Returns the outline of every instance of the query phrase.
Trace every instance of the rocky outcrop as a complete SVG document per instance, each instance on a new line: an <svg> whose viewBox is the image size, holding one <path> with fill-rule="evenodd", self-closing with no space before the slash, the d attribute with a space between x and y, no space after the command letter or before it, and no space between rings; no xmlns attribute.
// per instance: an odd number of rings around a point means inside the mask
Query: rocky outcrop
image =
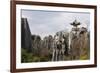
<svg viewBox="0 0 100 73"><path fill-rule="evenodd" d="M52 54L53 52L52 57L52 61L59 61L64 60L64 55L66 55L66 52L68 56L68 33L65 31L60 31L59 33L58 31L54 37L54 39L53 44L54 42L53 46L54 45L53 51Z"/></svg>
<svg viewBox="0 0 100 73"><path fill-rule="evenodd" d="M50 61L55 61L70 60L79 60L80 58L81 57L85 55L88 56L89 59L90 43L90 34L87 30L87 29L83 27L81 28L72 28L71 32L69 32L66 30L64 30L56 32L54 36L51 35L45 36L42 40L40 35L31 34L28 22L26 18L22 18L21 21L21 48L26 49L27 49L27 51L32 53L32 55L37 57L37 55L40 59L41 55L43 57L49 58ZM75 32L76 31L78 32Z"/></svg>
<svg viewBox="0 0 100 73"><path fill-rule="evenodd" d="M34 55L39 55L41 47L41 37L38 35L32 35L32 40L33 52Z"/></svg>
<svg viewBox="0 0 100 73"><path fill-rule="evenodd" d="M83 27L81 28L77 31L77 35L76 33L73 32L75 31L71 31L70 36L71 34L70 38L71 36L70 50L70 54L73 60L74 59L80 59L81 56L85 54L86 56L89 52L88 53L89 47L89 38L88 34L89 34L86 28Z"/></svg>
<svg viewBox="0 0 100 73"><path fill-rule="evenodd" d="M35 53L34 51L35 56L37 54L43 56L47 56L52 53L53 47L53 37L51 35L47 36L44 37L42 41L41 37L38 35L32 35L32 40L33 44L32 42Z"/></svg>
<svg viewBox="0 0 100 73"><path fill-rule="evenodd" d="M33 47L32 46L32 41L31 34L29 26L27 19L28 18L21 18L21 48L26 49L29 51L27 52L32 52Z"/></svg>
<svg viewBox="0 0 100 73"><path fill-rule="evenodd" d="M41 52L48 52L46 53L51 54L53 49L53 37L54 36L50 35L43 38L43 43L42 48L44 48L44 51Z"/></svg>

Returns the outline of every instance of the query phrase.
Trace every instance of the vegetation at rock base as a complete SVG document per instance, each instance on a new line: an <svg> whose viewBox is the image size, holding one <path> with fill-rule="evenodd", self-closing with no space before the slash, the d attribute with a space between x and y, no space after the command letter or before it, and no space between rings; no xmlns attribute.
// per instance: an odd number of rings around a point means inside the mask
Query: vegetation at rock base
<svg viewBox="0 0 100 73"><path fill-rule="evenodd" d="M33 54L29 52L25 49L22 48L21 51L21 62L23 63L36 62L46 62L51 60L50 55L46 56L41 56L33 55Z"/></svg>
<svg viewBox="0 0 100 73"><path fill-rule="evenodd" d="M78 60L85 60L90 59L90 34L88 30L86 29L88 28L82 27L78 27L81 23L76 20L70 24L74 27L70 30L70 32L66 30L61 30L57 32L56 31L54 35L49 34L49 35L43 37L43 39L40 35L32 34L31 33L28 23L27 19L21 19L23 20L22 23L23 26L22 27L21 34L22 32L21 37L21 61L22 63L39 62L57 61L61 61Z"/></svg>
<svg viewBox="0 0 100 73"><path fill-rule="evenodd" d="M28 52L27 50L22 48L21 51L21 55L22 53L21 58L21 62L23 63L36 62L46 62L51 61L51 55L50 54L47 56L41 56L33 55L33 54ZM85 60L89 59L89 55L87 54L83 54L83 56L82 54L78 60ZM65 61L68 60L72 60L70 55L68 56L64 55L64 59ZM89 54L89 51L88 52ZM74 60L74 59L73 58L73 60Z"/></svg>

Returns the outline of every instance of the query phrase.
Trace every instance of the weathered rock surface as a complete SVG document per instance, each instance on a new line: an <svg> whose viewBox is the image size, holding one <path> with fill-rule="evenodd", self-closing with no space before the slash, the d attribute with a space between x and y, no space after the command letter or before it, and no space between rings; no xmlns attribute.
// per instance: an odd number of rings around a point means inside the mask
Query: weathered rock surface
<svg viewBox="0 0 100 73"><path fill-rule="evenodd" d="M86 28L83 28L85 27L74 29L76 28L72 28L71 32L69 32L66 30L56 32L54 36L51 35L45 36L42 40L40 35L31 34L27 19L26 18L22 18L21 25L21 48L27 49L28 51L33 53L33 55L40 56L50 56L51 54L50 60L54 61L58 61L65 60L64 58L66 55L66 59L67 57L71 57L66 60L77 60L77 59L79 60L81 56L86 55L88 55L89 57L90 43L89 33ZM74 32L77 30L77 33Z"/></svg>
<svg viewBox="0 0 100 73"><path fill-rule="evenodd" d="M77 35L76 33L73 32L75 31L71 31L70 35L71 39L70 48L70 52L72 59L79 59L82 55L87 54L88 54L89 46L89 35L88 37L89 34L86 28L83 27L81 28L77 31Z"/></svg>
<svg viewBox="0 0 100 73"><path fill-rule="evenodd" d="M52 57L52 61L59 61L64 60L64 55L68 54L68 35L67 31L59 31L61 32L57 32L54 37L54 42L53 40L54 44L54 45Z"/></svg>
<svg viewBox="0 0 100 73"><path fill-rule="evenodd" d="M33 47L32 46L32 41L31 34L29 26L27 19L28 18L21 18L21 48L26 49L29 51L27 52L32 52Z"/></svg>

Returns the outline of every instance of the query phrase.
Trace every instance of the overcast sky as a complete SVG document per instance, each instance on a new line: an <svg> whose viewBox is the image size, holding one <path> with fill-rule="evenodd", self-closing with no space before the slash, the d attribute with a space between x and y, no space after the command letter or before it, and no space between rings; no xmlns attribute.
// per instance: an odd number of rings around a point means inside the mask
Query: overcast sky
<svg viewBox="0 0 100 73"><path fill-rule="evenodd" d="M52 11L46 11L32 10L22 10L21 13L22 11L21 15L22 13L22 17L27 18L31 32L31 34L34 34L39 35L43 38L44 36L53 35L57 32L62 30L66 30L70 31L72 27L70 24L71 23L76 19L78 22L81 22L81 26L79 27L85 26L83 27L88 27L89 30L90 20L90 13L75 12L71 12L59 11L56 12Z"/></svg>

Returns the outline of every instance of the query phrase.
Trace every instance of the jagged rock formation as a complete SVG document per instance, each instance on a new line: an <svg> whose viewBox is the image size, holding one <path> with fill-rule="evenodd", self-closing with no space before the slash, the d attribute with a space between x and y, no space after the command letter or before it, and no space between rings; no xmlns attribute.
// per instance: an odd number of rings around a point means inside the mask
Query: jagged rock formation
<svg viewBox="0 0 100 73"><path fill-rule="evenodd" d="M52 61L59 61L64 60L65 51L68 55L68 33L63 31L60 31L59 33L58 31L54 37L54 46L53 50Z"/></svg>
<svg viewBox="0 0 100 73"><path fill-rule="evenodd" d="M39 55L41 47L40 44L41 46L41 37L38 35L32 35L32 40L33 52L34 55Z"/></svg>
<svg viewBox="0 0 100 73"><path fill-rule="evenodd" d="M42 45L42 48L44 48L44 50L42 50L42 54L44 52L47 52L47 54L45 53L47 55L51 54L53 49L53 39L52 35L50 35L45 37L44 37Z"/></svg>
<svg viewBox="0 0 100 73"><path fill-rule="evenodd" d="M73 32L75 31L72 30L70 36L71 34L70 38L71 36L70 50L70 54L72 59L80 59L81 56L85 54L86 56L88 54L89 46L89 38L88 34L89 34L86 28L82 27L83 28L78 28L77 34Z"/></svg>
<svg viewBox="0 0 100 73"><path fill-rule="evenodd" d="M45 36L42 40L40 35L31 34L28 22L26 18L22 18L21 21L21 48L26 49L27 49L27 51L32 53L32 57L33 56L37 57L37 55L40 59L41 55L43 57L50 58L47 60L51 61L55 61L70 60L80 60L80 56L81 57L85 55L88 56L86 59L88 58L89 60L89 56L90 42L90 34L87 30L87 29L83 27L81 28L72 28L71 32L69 32L66 30L64 30L56 32L54 36L51 35ZM66 56L66 60L65 58ZM75 32L76 31L78 32Z"/></svg>
<svg viewBox="0 0 100 73"><path fill-rule="evenodd" d="M53 37L51 35L47 36L44 37L42 41L41 37L38 35L32 35L32 39L33 43L32 42L34 50L35 51L34 54L37 54L41 56L47 56L52 53L53 45Z"/></svg>
<svg viewBox="0 0 100 73"><path fill-rule="evenodd" d="M65 31L59 31L61 32L57 32L54 37L52 35L46 36L43 38L43 40L39 37L41 36L36 35L32 35L33 46L35 53L34 51L35 56L37 54L41 56L45 56L52 55L51 61L52 59L52 61L56 61L63 60L64 59L64 55L67 55L68 53L68 37L69 33Z"/></svg>
<svg viewBox="0 0 100 73"><path fill-rule="evenodd" d="M33 47L32 46L32 41L31 34L29 26L27 19L28 18L21 18L21 48L26 49L29 51L27 52L32 52Z"/></svg>

